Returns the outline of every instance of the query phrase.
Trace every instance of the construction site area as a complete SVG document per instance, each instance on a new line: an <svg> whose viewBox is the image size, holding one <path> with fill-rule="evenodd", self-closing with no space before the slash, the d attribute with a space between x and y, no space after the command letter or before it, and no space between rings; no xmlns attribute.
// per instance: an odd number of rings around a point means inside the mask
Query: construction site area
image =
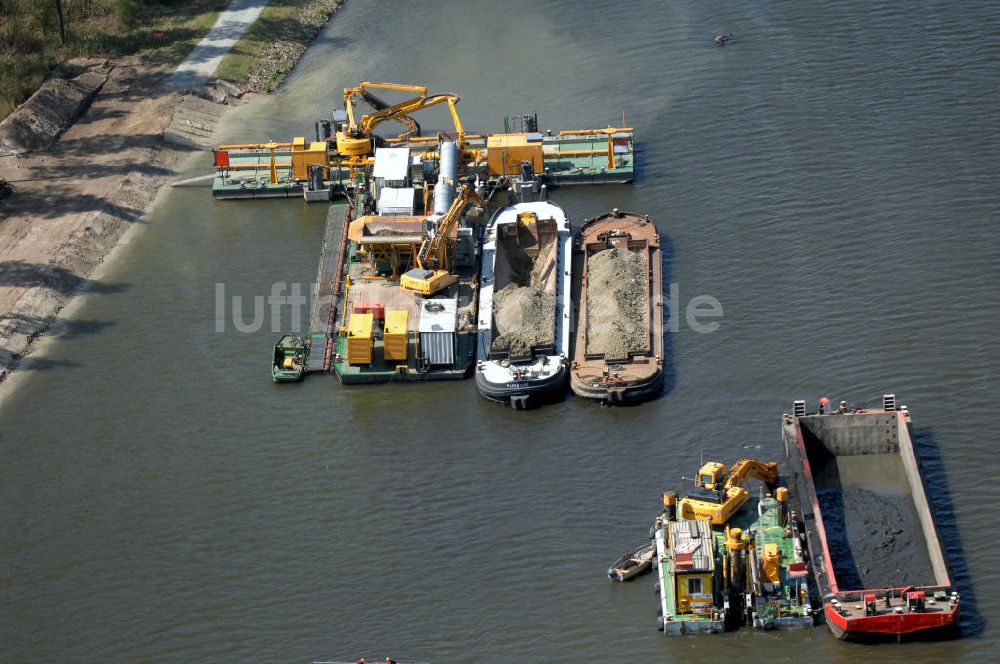
<svg viewBox="0 0 1000 664"><path fill-rule="evenodd" d="M470 376L475 359L483 239L501 212L519 201L546 200L552 190L569 185L630 183L634 176L633 131L627 127L539 132L535 114L510 119L506 117L504 134L467 133L457 112L458 94L430 94L425 86L366 82L344 89L344 107L313 123L314 141L298 136L287 142L228 144L215 149L213 195L218 199L302 198L331 205L321 254L309 332L301 344L282 342L275 349L272 377L281 383L311 372L333 372L344 383L461 379ZM491 353L503 353L512 362L531 362L538 353L554 352L560 263L568 281L571 261L557 258L556 221L526 214L515 224L502 225L497 243L495 273L490 278ZM607 310L609 358L647 347L634 338L649 320L640 316L641 302L619 304L633 317L626 342L613 341L621 332L611 319L623 312ZM447 108L453 127L424 137L413 114L437 106ZM603 278L609 281L631 278L628 267L614 267ZM389 123L403 129L387 137L375 131ZM620 299L631 286L623 284L608 297ZM407 96L391 103L383 95ZM573 321L567 307L565 328Z"/></svg>

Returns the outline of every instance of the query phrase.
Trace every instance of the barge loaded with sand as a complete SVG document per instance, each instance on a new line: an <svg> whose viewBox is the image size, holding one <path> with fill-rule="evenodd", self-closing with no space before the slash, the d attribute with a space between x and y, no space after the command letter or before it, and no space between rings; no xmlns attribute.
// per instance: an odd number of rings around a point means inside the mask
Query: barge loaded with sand
<svg viewBox="0 0 1000 664"><path fill-rule="evenodd" d="M562 208L547 201L519 203L499 210L492 220L482 251L476 382L479 392L488 399L521 410L555 400L564 394L567 375L567 361L572 323L570 295L571 234L569 222Z"/></svg>
<svg viewBox="0 0 1000 664"><path fill-rule="evenodd" d="M698 473L697 486L678 502L675 492L663 493L663 510L651 530L656 549L654 564L658 597L658 628L669 635L724 632L745 625L767 630L783 627L804 627L814 625L807 556L792 496L781 482L776 463L743 458L727 469L722 463L708 462ZM755 496L743 486L751 476L764 483Z"/></svg>
<svg viewBox="0 0 1000 664"><path fill-rule="evenodd" d="M580 231L573 270L576 275L573 298L578 317L575 345L570 372L570 383L574 394L608 404L636 403L660 395L663 378L663 325L660 239L655 226L647 216L617 210L585 222Z"/></svg>
<svg viewBox="0 0 1000 664"><path fill-rule="evenodd" d="M484 209L497 194L524 202L529 195L568 185L632 183L635 148L632 128L618 127L540 132L535 114L504 118L504 133L476 134L466 132L457 111L458 95L450 93L429 94L425 86L365 81L344 89L344 107L315 122L315 141L300 135L287 142L245 143L218 146L213 155L216 172L212 194L218 199L304 198L308 202L331 204L313 297L303 373L334 372L344 384L467 378L476 359L477 321L482 223L461 208L452 213L449 203L467 189L472 203ZM437 106L448 109L454 129L423 136L413 114ZM570 327L571 310L564 304L548 358L569 352L561 338ZM402 126L395 136L376 133L379 128ZM385 100L380 94L412 94L403 100Z"/></svg>
<svg viewBox="0 0 1000 664"><path fill-rule="evenodd" d="M844 401L834 413L826 412L828 399L821 400L819 412L807 414L804 400L794 402L792 414L783 416L782 433L787 455L798 482L814 575L822 595L825 620L837 638L864 641L891 640L949 635L956 631L959 612L959 596L952 586L911 437L909 409L897 405L895 395L884 395L881 410L848 409Z"/></svg>

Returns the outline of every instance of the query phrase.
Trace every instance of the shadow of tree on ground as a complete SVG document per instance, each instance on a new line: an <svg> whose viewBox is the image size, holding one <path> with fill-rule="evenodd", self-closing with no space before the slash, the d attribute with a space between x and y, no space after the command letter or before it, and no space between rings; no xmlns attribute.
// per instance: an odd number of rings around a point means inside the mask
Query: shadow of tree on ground
<svg viewBox="0 0 1000 664"><path fill-rule="evenodd" d="M114 283L106 283L84 278L65 268L57 265L29 263L18 260L0 262L0 286L28 288L37 287L49 288L63 295L68 295L81 291L109 294L122 292L128 288L128 284Z"/></svg>

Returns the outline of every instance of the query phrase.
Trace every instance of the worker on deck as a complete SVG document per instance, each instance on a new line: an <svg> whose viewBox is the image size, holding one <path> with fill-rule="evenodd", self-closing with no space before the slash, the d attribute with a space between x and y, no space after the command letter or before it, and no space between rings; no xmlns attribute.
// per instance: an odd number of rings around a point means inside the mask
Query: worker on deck
<svg viewBox="0 0 1000 664"><path fill-rule="evenodd" d="M819 401L819 414L822 415L826 413L826 408L830 402L829 398L824 396Z"/></svg>

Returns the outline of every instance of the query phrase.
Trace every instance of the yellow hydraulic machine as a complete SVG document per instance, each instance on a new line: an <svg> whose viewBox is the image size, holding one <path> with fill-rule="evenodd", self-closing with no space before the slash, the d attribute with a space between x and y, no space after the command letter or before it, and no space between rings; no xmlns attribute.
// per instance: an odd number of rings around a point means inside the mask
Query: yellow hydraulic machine
<svg viewBox="0 0 1000 664"><path fill-rule="evenodd" d="M407 128L395 138L404 141L418 131L418 124L409 116L417 111L442 104L447 104L454 123L460 148L464 142L464 131L455 106L460 99L458 95L447 93L428 95L426 87L406 84L363 82L356 87L344 89L344 95L347 123L336 132L337 153L346 160L352 170L362 165L374 152L373 132L381 124L388 121L395 121ZM385 105L368 91L373 88L416 93L416 96L393 105ZM355 116L355 105L359 99L378 109L373 113L362 116L358 121Z"/></svg>
<svg viewBox="0 0 1000 664"><path fill-rule="evenodd" d="M454 251L451 237L464 211L469 205L474 204L485 208L487 203L475 190L467 186L463 186L462 190L452 203L447 212L438 220L436 229L428 233L421 245L416 257L417 266L405 273L400 280L400 286L405 290L425 296L430 296L457 282L458 276L452 273L449 255Z"/></svg>
<svg viewBox="0 0 1000 664"><path fill-rule="evenodd" d="M711 521L711 525L723 525L749 499L750 493L742 486L748 477L754 477L770 485L775 484L778 480L778 468L776 462L763 462L752 459L742 459L733 464L728 473L723 463L711 461L703 465L698 474L696 489L680 501L680 515L685 518Z"/></svg>

